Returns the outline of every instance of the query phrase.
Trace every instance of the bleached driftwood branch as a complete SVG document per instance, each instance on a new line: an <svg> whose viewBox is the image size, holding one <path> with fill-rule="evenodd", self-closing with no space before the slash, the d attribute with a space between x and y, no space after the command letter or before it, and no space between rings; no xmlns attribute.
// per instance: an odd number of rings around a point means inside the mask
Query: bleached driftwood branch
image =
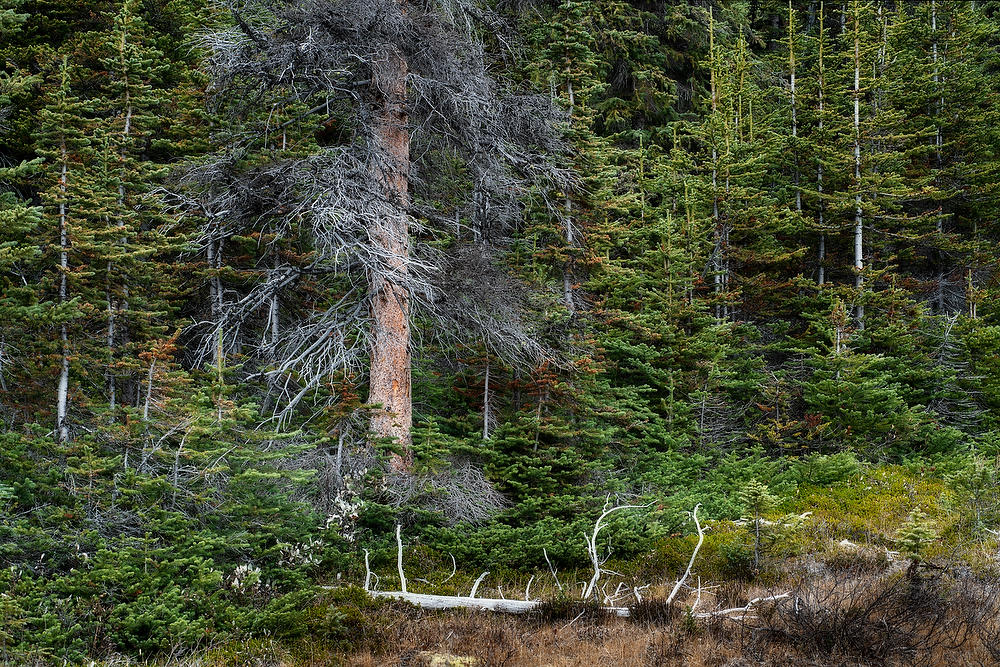
<svg viewBox="0 0 1000 667"><path fill-rule="evenodd" d="M401 585L401 592L406 593L407 591L407 584L403 567L403 547L401 539L401 525L397 523L396 532L396 537L398 549L397 550L397 564Z"/></svg>
<svg viewBox="0 0 1000 667"><path fill-rule="evenodd" d="M441 583L445 583L454 577L457 572L457 563L455 559L453 554L449 553L452 561L453 567L452 571L448 577L444 579Z"/></svg>
<svg viewBox="0 0 1000 667"><path fill-rule="evenodd" d="M584 535L588 555L594 568L594 573L583 591L582 599L588 599L592 594L602 572L601 567L602 563L597 550L596 541L602 527L602 521L608 516L614 512L625 509L642 508L650 506L648 505L618 505L605 510L600 516L595 523L593 533L589 538ZM610 500L610 495L605 505L605 508Z"/></svg>
<svg viewBox="0 0 1000 667"><path fill-rule="evenodd" d="M558 578L557 573L550 560L547 554L547 550L543 546L543 554L559 591L562 592L563 588L562 584Z"/></svg>
<svg viewBox="0 0 1000 667"><path fill-rule="evenodd" d="M787 593L771 596L755 598L751 600L743 607L737 607L709 612L705 612L693 614L694 618L724 617L733 620L743 620L747 615L753 606L765 602L773 602L789 598L791 593ZM732 616L732 614L740 614L736 616Z"/></svg>
<svg viewBox="0 0 1000 667"><path fill-rule="evenodd" d="M444 609L465 608L517 614L529 612L538 608L544 603L540 600L530 600L530 587L534 577L530 578L525 590L525 601L499 598L475 598L479 586L489 572L483 572L474 583L468 597L417 593L411 593L406 590L406 580L402 563L401 525L397 525L396 535L397 547L397 561L402 591L377 591L370 588L372 579L377 577L371 572L369 564L369 552L365 549L365 590L372 598L389 598L402 600L427 609ZM749 614L754 606L762 603L779 601L790 597L789 592L778 595L754 598L744 606L694 614L691 617L700 619L718 617L741 621ZM605 511L596 522L593 534L587 538L588 554L595 565L595 572L589 583L584 583L584 600L592 593L602 571L600 560L596 558L596 540L601 528L601 521L611 513L621 509L647 507L648 505L615 506ZM690 575L697 555L704 541L704 530L696 515L700 505L696 505L692 512L699 538L686 570L674 587L666 600L667 604L671 603ZM621 617L629 617L630 611L629 607L614 606L624 584L619 584L613 595L609 595L604 591L605 606L600 607L601 611ZM643 600L638 592L650 586L632 586L632 593L638 601ZM562 588L554 569L545 552L546 560L558 586ZM701 598L702 584L699 576L698 583L698 596L692 610L697 606Z"/></svg>
<svg viewBox="0 0 1000 667"><path fill-rule="evenodd" d="M695 523L698 534L698 541L690 559L689 563L682 577L678 580L668 596L666 600L666 604L671 604L681 588L690 575L693 566L698 553L704 541L704 531L698 519L697 513L701 503L695 505L692 513L692 517Z"/></svg>
<svg viewBox="0 0 1000 667"><path fill-rule="evenodd" d="M403 593L399 591L369 591L371 597L399 599L427 609L442 609L467 608L517 614L529 612L539 607L543 603L537 600L529 601L489 598L475 598L469 597L411 593ZM629 617L629 609L625 607L602 607L603 610L621 617Z"/></svg>
<svg viewBox="0 0 1000 667"><path fill-rule="evenodd" d="M469 595L470 599L475 598L477 589L482 581L489 573L489 571L484 571L474 583Z"/></svg>

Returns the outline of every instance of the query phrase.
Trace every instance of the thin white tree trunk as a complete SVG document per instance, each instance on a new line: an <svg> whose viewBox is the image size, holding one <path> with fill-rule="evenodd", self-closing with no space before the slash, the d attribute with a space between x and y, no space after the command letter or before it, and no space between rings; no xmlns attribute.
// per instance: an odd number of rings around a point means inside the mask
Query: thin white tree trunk
<svg viewBox="0 0 1000 667"><path fill-rule="evenodd" d="M489 386L490 378L490 363L488 358L485 369L485 377L483 399L483 427L482 436L483 440L488 440L490 436L490 390Z"/></svg>
<svg viewBox="0 0 1000 667"><path fill-rule="evenodd" d="M568 312L572 315L576 312L573 296L572 277L572 261L569 257L563 266L563 294L564 302ZM571 252L576 242L573 229L572 202L568 192L565 197L565 204L566 212L564 233L567 246ZM571 81L567 81L567 88L570 124L572 122L575 105L574 89Z"/></svg>
<svg viewBox="0 0 1000 667"><path fill-rule="evenodd" d="M934 139L936 166L939 175L942 165L942 150L943 140L940 119L944 104L943 91L939 69L936 0L931 1L931 23L933 39L932 46L933 71L932 80L938 95L935 118L935 135ZM945 310L945 279L944 256L943 251L939 251L939 265L937 277L936 298L937 311L942 314ZM936 231L943 245L944 225L944 212L939 210L936 221ZM940 181L937 174L935 180Z"/></svg>
<svg viewBox="0 0 1000 667"><path fill-rule="evenodd" d="M856 307L856 317L859 328L864 328L864 306L862 302L864 259L864 246L861 186L861 155L860 116L860 21L859 10L855 1L854 12L854 82L853 97L854 169L855 191L854 259L855 281L858 303Z"/></svg>
<svg viewBox="0 0 1000 667"><path fill-rule="evenodd" d="M279 343L280 329L279 311L280 303L279 294L276 288L271 295L269 309L269 317L271 342L271 346L275 346Z"/></svg>
<svg viewBox="0 0 1000 667"><path fill-rule="evenodd" d="M822 155L817 161L817 190L819 197L818 225L820 229L820 233L818 253L818 284L821 286L825 284L826 239L824 222L825 204L823 197L824 177ZM825 85L824 54L825 42L824 38L825 24L825 17L824 4L821 0L819 14L819 42L818 65L818 129L821 142L824 125Z"/></svg>
<svg viewBox="0 0 1000 667"><path fill-rule="evenodd" d="M65 304L68 300L68 287L67 283L68 265L68 252L69 242L67 224L67 207L66 203L67 189L68 159L66 147L64 143L61 147L62 163L59 182L60 197L59 212L60 240L60 267L59 300L60 304ZM57 391L57 427L58 441L65 443L68 439L68 425L67 421L68 405L69 351L68 326L64 321L60 328L61 358L61 366Z"/></svg>
<svg viewBox="0 0 1000 667"><path fill-rule="evenodd" d="M5 368L7 348L6 339L4 336L0 336L0 390L7 392L7 385L5 379Z"/></svg>
<svg viewBox="0 0 1000 667"><path fill-rule="evenodd" d="M147 375L146 390L142 416L143 422L148 422L149 416L149 410L155 370L155 356L150 361L150 366Z"/></svg>
<svg viewBox="0 0 1000 667"><path fill-rule="evenodd" d="M695 523L698 536L698 541L693 551L687 567L681 578L677 580L666 600L667 605L672 604L678 593L690 575L691 571L704 540L704 531L697 517L697 512L700 507L700 503L696 504L692 512L692 518Z"/></svg>
<svg viewBox="0 0 1000 667"><path fill-rule="evenodd" d="M267 312L268 324L264 332L262 343L269 344L272 349L276 349L279 343L280 329L280 303L278 271L279 271L277 256L272 261L273 266L271 279L274 285L268 300L268 308Z"/></svg>
<svg viewBox="0 0 1000 667"><path fill-rule="evenodd" d="M794 44L795 32L794 12L791 0L789 0L788 6L789 14L788 28L789 42L789 56L791 116L791 129L793 141L794 159L794 177L796 212L802 213L802 201L800 185L799 155L797 141L798 134L797 119L796 74L795 51Z"/></svg>
<svg viewBox="0 0 1000 667"><path fill-rule="evenodd" d="M115 358L114 349L116 330L116 308L113 297L109 289L107 296L108 300L108 323L106 335L106 341L108 349L106 376L106 380L109 398L109 409L110 419L113 420L117 401L117 385L114 373L114 360ZM110 275L111 269L111 263L109 262L108 270Z"/></svg>

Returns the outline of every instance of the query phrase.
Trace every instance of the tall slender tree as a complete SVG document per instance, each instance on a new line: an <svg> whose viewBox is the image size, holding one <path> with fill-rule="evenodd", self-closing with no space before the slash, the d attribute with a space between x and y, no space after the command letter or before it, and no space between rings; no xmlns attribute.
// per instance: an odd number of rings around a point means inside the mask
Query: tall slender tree
<svg viewBox="0 0 1000 667"><path fill-rule="evenodd" d="M47 160L45 176L48 185L43 194L43 200L54 223L55 277L57 301L65 313L59 323L58 377L55 401L55 431L60 442L66 442L70 435L70 376L72 351L70 336L70 322L75 315L66 311L74 299L70 282L86 272L86 264L71 266L70 255L85 246L89 231L81 211L76 210L82 196L92 188L82 164L92 152L91 142L87 136L88 126L92 125L93 107L75 95L72 89L72 69L67 57L63 57L52 77L54 82L51 98L41 112L37 136L40 146L38 153Z"/></svg>

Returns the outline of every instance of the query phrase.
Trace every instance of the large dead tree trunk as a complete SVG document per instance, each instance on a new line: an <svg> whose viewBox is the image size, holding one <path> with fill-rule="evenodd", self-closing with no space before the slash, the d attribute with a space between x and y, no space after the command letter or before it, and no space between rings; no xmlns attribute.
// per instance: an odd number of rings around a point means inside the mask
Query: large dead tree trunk
<svg viewBox="0 0 1000 667"><path fill-rule="evenodd" d="M548 355L531 322L520 318L527 304L522 283L506 273L497 259L523 217L523 194L567 192L576 187L565 144L556 129L566 120L547 100L491 75L493 58L484 52L479 30L499 30L496 42L506 42L507 22L484 3L418 3L407 0L340 0L336 2L293 0L242 0L229 3L234 24L205 37L216 93L213 99L233 120L233 144L183 173L177 204L206 215L200 241L216 250L230 235L293 233L294 243L309 242L315 252L247 289L235 284L224 305L227 349L253 334L253 346L267 376L278 423L283 424L306 399L334 404L338 393L321 390L364 367L369 368L369 433L374 444L395 441L398 455L388 461L393 472L408 471L411 417L411 316L434 324L429 335L472 346L482 340L488 354L506 363L535 367ZM233 154L249 157L258 149L241 137L257 136L263 98L317 104L279 127L324 136L308 154L264 151L267 158L233 170ZM464 239L446 249L427 243L453 224L431 203L451 194L438 189L456 162L468 169L472 191L455 203L455 222L470 221L482 242L473 245ZM303 289L321 296L310 309L286 308L280 323L280 344L262 345L259 327L278 324L276 295L287 293L292 304L300 275ZM221 326L205 321L200 353L210 355L211 337ZM428 234L408 234L416 218ZM326 135L330 123L347 131ZM268 113L265 136L275 115ZM213 217L225 215L222 229Z"/></svg>
<svg viewBox="0 0 1000 667"><path fill-rule="evenodd" d="M373 325L369 403L379 406L372 412L371 427L374 437L396 440L400 452L392 456L389 467L397 472L410 467L410 429L412 424L409 296L405 282L409 249L408 226L408 209L409 136L406 102L407 63L397 50L387 54L385 60L373 64L373 93L377 98L375 134L384 160L378 167L378 179L388 204L385 216L376 221L370 236L384 258L384 271L372 276L372 313Z"/></svg>

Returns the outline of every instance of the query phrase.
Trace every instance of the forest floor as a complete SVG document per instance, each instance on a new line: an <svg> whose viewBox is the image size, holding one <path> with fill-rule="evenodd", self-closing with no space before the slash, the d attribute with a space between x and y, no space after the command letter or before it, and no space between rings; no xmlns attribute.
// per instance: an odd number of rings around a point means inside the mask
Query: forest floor
<svg viewBox="0 0 1000 667"><path fill-rule="evenodd" d="M315 635L284 644L263 639L220 647L190 664L209 667L318 667L322 665L477 667L620 665L625 666L684 665L688 666L889 665L1000 665L1000 591L994 580L974 574L963 567L926 566L912 573L903 561L887 562L858 552L852 562L820 562L810 558L789 561L789 571L765 586L734 580L699 592L695 590L674 606L663 605L666 587L651 589L652 599L630 606L630 618L619 618L595 605L564 598L545 603L537 610L524 615L471 611L428 611L398 601L371 600L357 588L336 589L324 607L327 627L337 629L326 637ZM703 617L713 611L745 605L750 600L780 593L791 594L776 602L755 604L749 611Z"/></svg>
<svg viewBox="0 0 1000 667"><path fill-rule="evenodd" d="M888 466L868 470L843 482L823 487L802 486L795 496L772 511L760 545L760 563L754 564L752 532L746 521L705 521L706 536L690 577L671 606L663 602L688 564L697 540L695 535L668 535L644 556L602 564L601 590L630 611L624 619L578 599L592 571L584 569L494 572L479 585L478 598L545 599L538 609L521 615L469 610L434 611L383 598L374 599L360 587L332 580L299 615L294 636L259 638L220 645L187 657L170 657L158 664L192 667L314 667L336 665L364 667L380 665L458 667L609 665L770 666L808 665L867 666L1000 665L1000 548L992 531L975 537L963 526L973 505L951 501L939 477ZM452 571L452 560L419 547L407 549L405 569L411 591L466 597L481 578L479 571ZM926 507L932 516L917 557L906 555L905 536L909 513L914 506ZM397 588L395 554L384 554L378 564L381 591ZM363 572L350 572L344 581L362 582ZM780 596L741 610L752 600ZM112 661L99 664L116 667L130 663Z"/></svg>
<svg viewBox="0 0 1000 667"><path fill-rule="evenodd" d="M314 667L329 665L372 667L384 665L454 667L546 666L559 667L599 665L632 666L685 665L689 666L810 665L1000 665L995 621L988 621L969 599L945 601L936 593L915 595L908 585L881 587L867 577L843 581L831 614L817 613L817 597L801 601L798 615L773 609L740 620L718 619L695 621L683 612L628 620L604 615L589 607L577 613L571 606L558 609L560 613L519 616L486 612L429 612L399 602L386 605L368 619L381 629L346 650L322 641L305 641L286 646L261 641L227 647L191 664L207 666ZM996 595L989 602L996 617Z"/></svg>

